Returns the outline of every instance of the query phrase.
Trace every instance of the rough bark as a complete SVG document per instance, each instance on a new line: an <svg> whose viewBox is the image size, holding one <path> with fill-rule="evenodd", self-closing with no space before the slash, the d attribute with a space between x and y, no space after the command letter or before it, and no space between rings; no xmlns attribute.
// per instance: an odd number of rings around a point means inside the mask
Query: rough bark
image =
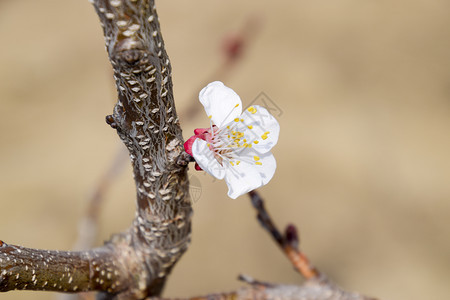
<svg viewBox="0 0 450 300"><path fill-rule="evenodd" d="M189 198L186 167L176 164L183 150L183 141L173 98L170 62L164 47L154 1L114 1L96 0L94 5L103 27L107 51L113 68L119 98L112 116L107 117L108 123L117 130L120 137L129 150L137 189L137 212L131 232L131 247L138 255L144 269L141 273L146 275L140 281L140 294L159 294L166 276L176 261L187 248L190 234L190 223L192 211Z"/></svg>
<svg viewBox="0 0 450 300"><path fill-rule="evenodd" d="M118 94L118 100L112 115L106 117L106 121L114 128L128 149L133 168L137 192L137 206L135 219L129 230L114 236L102 247L83 252L51 251L24 248L0 242L0 292L16 289L58 291L62 292L103 291L101 298L142 299L149 296L158 296L161 292L166 278L173 266L189 246L192 210L189 197L186 165L177 163L183 151L183 140L173 99L170 62L165 49L153 0L94 0L93 4L103 27L107 51L113 68Z"/></svg>

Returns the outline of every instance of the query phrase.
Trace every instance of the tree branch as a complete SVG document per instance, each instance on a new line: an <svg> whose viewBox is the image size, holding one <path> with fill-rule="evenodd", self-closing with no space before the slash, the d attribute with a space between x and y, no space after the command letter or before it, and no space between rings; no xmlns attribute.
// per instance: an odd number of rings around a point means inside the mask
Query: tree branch
<svg viewBox="0 0 450 300"><path fill-rule="evenodd" d="M105 193L113 184L115 179L123 170L127 159L126 150L121 147L117 152L112 163L106 171L102 174L98 183L95 187L87 202L87 208L85 214L79 222L78 227L78 236L72 249L78 251L90 249L95 245L95 240L97 239L99 223L98 224L101 211L104 203Z"/></svg>
<svg viewBox="0 0 450 300"><path fill-rule="evenodd" d="M132 238L131 245L143 265L146 274L138 286L150 286L148 291L139 289L139 293L144 295L160 293L165 277L170 271L173 265L187 248L190 237L190 222L192 211L189 198L186 166L177 165L177 161L183 151L183 140L173 99L170 61L164 48L154 1L117 1L95 0L94 6L100 18L105 36L106 46L113 69L119 98L112 115L106 119L117 131L130 153L137 189L137 212L131 232Z"/></svg>
<svg viewBox="0 0 450 300"><path fill-rule="evenodd" d="M237 65L242 62L245 55L251 43L259 33L263 25L263 20L255 15L248 16L243 25L238 31L227 34L221 41L220 49L223 56L223 62L206 78L208 79L202 81L198 88L196 88L188 99L194 103L198 104L198 91L211 82L218 80L225 82ZM202 110L199 110L197 105L191 105L181 113L181 120L185 121L194 118Z"/></svg>
<svg viewBox="0 0 450 300"><path fill-rule="evenodd" d="M370 298L357 293L345 291L330 282L317 279L311 279L300 285L295 285L273 284L260 282L245 276L245 280L249 285L230 292L210 294L209 295L189 298L185 298L185 300L246 300L250 299L257 300L375 300L374 298ZM172 300L167 298L148 298L148 300ZM183 300L181 299L171 299L174 300Z"/></svg>
<svg viewBox="0 0 450 300"><path fill-rule="evenodd" d="M183 152L183 140L173 99L170 61L166 53L153 0L94 0L93 4L103 27L107 51L113 68L118 94L118 101L111 116L107 116L106 120L117 132L129 151L137 189L137 205L136 216L130 229L121 234L114 235L105 246L84 252L64 252L30 249L3 244L0 248L0 292L14 289L49 290L64 292L102 291L101 298L139 299L160 294L166 277L188 246L190 239L192 209L190 203L188 190L187 167L176 163Z"/></svg>
<svg viewBox="0 0 450 300"><path fill-rule="evenodd" d="M298 247L299 241L296 227L292 224L287 226L284 235L278 230L267 211L264 204L263 200L256 191L252 191L247 194L250 196L251 202L257 213L257 218L263 228L269 233L291 262L298 272L303 275L306 279L310 279L324 277L324 275L319 273L317 269L311 265L305 254L300 251Z"/></svg>
<svg viewBox="0 0 450 300"><path fill-rule="evenodd" d="M10 245L0 241L0 263L1 267L0 276L0 291L17 290L34 290L68 292L76 292L92 290L118 291L124 288L129 280L126 276L127 272L125 266L118 263L116 248L109 245L89 251L78 252L58 251L37 250L18 246Z"/></svg>

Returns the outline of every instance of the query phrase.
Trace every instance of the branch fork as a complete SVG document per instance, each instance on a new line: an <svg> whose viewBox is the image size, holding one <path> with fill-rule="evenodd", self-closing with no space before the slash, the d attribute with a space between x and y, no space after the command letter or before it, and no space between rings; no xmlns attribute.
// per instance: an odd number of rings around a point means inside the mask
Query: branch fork
<svg viewBox="0 0 450 300"><path fill-rule="evenodd" d="M16 289L37 290L48 290L62 292L101 291L104 298L127 299L142 299L148 296L158 296L162 290L166 277L189 245L190 239L192 210L188 190L187 164L177 164L179 160L183 161L183 139L173 98L170 62L164 47L157 14L153 0L93 0L93 5L100 19L105 38L106 47L113 69L118 95L118 100L112 115L106 117L107 123L115 129L128 150L133 167L137 197L136 216L130 228L122 233L114 235L104 246L86 251L52 251L32 249L0 243L0 292Z"/></svg>

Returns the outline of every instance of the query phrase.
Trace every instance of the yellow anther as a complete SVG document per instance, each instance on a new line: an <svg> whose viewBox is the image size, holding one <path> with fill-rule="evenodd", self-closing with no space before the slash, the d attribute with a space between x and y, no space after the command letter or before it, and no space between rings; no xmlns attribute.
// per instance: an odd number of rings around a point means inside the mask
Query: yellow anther
<svg viewBox="0 0 450 300"><path fill-rule="evenodd" d="M245 140L244 138L243 142L247 142L246 138Z"/></svg>
<svg viewBox="0 0 450 300"><path fill-rule="evenodd" d="M241 122L244 122L244 119L240 119Z"/></svg>
<svg viewBox="0 0 450 300"><path fill-rule="evenodd" d="M235 122L239 122L239 118L235 118L234 120Z"/></svg>
<svg viewBox="0 0 450 300"><path fill-rule="evenodd" d="M241 146L244 147L248 147L248 145L249 144L245 143Z"/></svg>
<svg viewBox="0 0 450 300"><path fill-rule="evenodd" d="M267 134L264 134L260 137L264 140L266 140L268 138Z"/></svg>
<svg viewBox="0 0 450 300"><path fill-rule="evenodd" d="M234 164L231 160L230 163L233 167L234 165Z"/></svg>
<svg viewBox="0 0 450 300"><path fill-rule="evenodd" d="M260 142L256 140L255 139L254 144L258 144Z"/></svg>
<svg viewBox="0 0 450 300"><path fill-rule="evenodd" d="M237 160L236 165L239 165L240 163L240 161L238 161Z"/></svg>
<svg viewBox="0 0 450 300"><path fill-rule="evenodd" d="M250 113L255 114L257 111L255 107L252 106L247 109Z"/></svg>
<svg viewBox="0 0 450 300"><path fill-rule="evenodd" d="M236 131L231 131L232 135L236 135Z"/></svg>
<svg viewBox="0 0 450 300"><path fill-rule="evenodd" d="M212 115L208 116L209 119L213 118L212 117Z"/></svg>
<svg viewBox="0 0 450 300"><path fill-rule="evenodd" d="M239 104L237 104L236 103L235 108L239 106Z"/></svg>
<svg viewBox="0 0 450 300"><path fill-rule="evenodd" d="M254 160L257 161L261 160L260 159L260 157L256 156L254 156Z"/></svg>
<svg viewBox="0 0 450 300"><path fill-rule="evenodd" d="M228 129L230 129L230 126L225 127Z"/></svg>
<svg viewBox="0 0 450 300"><path fill-rule="evenodd" d="M252 144L248 144L247 148L248 146L248 148L252 148Z"/></svg>
<svg viewBox="0 0 450 300"><path fill-rule="evenodd" d="M260 162L255 162L256 165L262 165L262 163Z"/></svg>
<svg viewBox="0 0 450 300"><path fill-rule="evenodd" d="M234 142L239 143L240 141L240 139L235 139Z"/></svg>
<svg viewBox="0 0 450 300"><path fill-rule="evenodd" d="M230 138L230 135L227 135L228 138Z"/></svg>
<svg viewBox="0 0 450 300"><path fill-rule="evenodd" d="M253 127L254 126L251 125L247 126L249 129L252 129Z"/></svg>
<svg viewBox="0 0 450 300"><path fill-rule="evenodd" d="M207 145L209 148L211 146L208 142Z"/></svg>
<svg viewBox="0 0 450 300"><path fill-rule="evenodd" d="M263 134L267 134L266 135L270 133L269 131L268 131Z"/></svg>

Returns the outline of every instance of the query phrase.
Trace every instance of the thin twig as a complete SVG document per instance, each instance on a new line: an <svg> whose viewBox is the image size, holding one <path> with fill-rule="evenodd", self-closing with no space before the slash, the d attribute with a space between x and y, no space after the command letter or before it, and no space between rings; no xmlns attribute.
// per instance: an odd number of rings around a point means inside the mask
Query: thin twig
<svg viewBox="0 0 450 300"><path fill-rule="evenodd" d="M311 265L305 254L298 249L298 236L297 231L294 225L290 225L286 228L286 232L283 236L273 222L265 207L263 200L255 190L248 193L250 197L253 206L257 212L257 218L264 229L269 232L272 237L284 252L298 272L300 272L306 279L310 279L322 277L322 276L316 268Z"/></svg>
<svg viewBox="0 0 450 300"><path fill-rule="evenodd" d="M86 212L85 216L80 220L78 230L78 236L77 240L74 244L73 250L79 251L89 249L93 247L98 236L99 218L104 199L105 194L113 183L115 178L119 175L126 165L128 161L126 150L121 146L114 157L112 163L106 171L102 174L98 183L88 200Z"/></svg>
<svg viewBox="0 0 450 300"><path fill-rule="evenodd" d="M207 79L201 82L197 89L193 92L189 98L191 103L196 103L198 95L198 91L209 83L216 80L226 81L230 74L243 59L251 44L263 27L263 21L260 16L252 15L253 16L248 16L243 25L237 32L224 36L221 42L220 48L223 60L219 67L210 74ZM180 118L184 121L192 119L200 112L197 105L190 105L189 107L180 113Z"/></svg>

